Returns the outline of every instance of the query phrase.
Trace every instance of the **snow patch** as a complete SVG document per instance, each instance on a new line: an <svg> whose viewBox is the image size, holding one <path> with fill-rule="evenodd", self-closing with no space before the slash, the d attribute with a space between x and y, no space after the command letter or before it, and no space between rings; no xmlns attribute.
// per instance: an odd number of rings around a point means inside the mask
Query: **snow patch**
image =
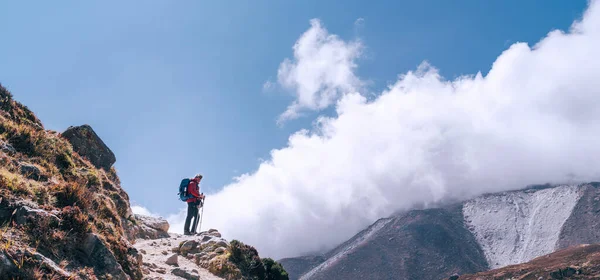
<svg viewBox="0 0 600 280"><path fill-rule="evenodd" d="M381 219L379 220L369 228L361 235L355 239L349 244L345 247L341 249L338 253L327 259L327 260L300 277L299 280L311 279L313 275L319 272L335 263L351 252L356 248L368 241L371 237L386 225L393 219L391 217L386 219Z"/></svg>
<svg viewBox="0 0 600 280"><path fill-rule="evenodd" d="M553 188L538 190L529 190L503 193L479 197L463 204L463 213L467 227L474 235L481 247L491 268L496 268L528 261L532 259L555 251L557 242L563 225L572 212L580 197L577 186L561 186Z"/></svg>

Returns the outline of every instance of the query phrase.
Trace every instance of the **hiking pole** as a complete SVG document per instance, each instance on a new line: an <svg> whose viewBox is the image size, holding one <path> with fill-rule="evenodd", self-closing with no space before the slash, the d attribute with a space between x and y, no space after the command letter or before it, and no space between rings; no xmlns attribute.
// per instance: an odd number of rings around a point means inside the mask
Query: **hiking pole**
<svg viewBox="0 0 600 280"><path fill-rule="evenodd" d="M201 229L202 218L204 206L205 202L204 203L205 199L205 196L202 200L202 208L200 218L200 224L199 222L200 226L200 231Z"/></svg>

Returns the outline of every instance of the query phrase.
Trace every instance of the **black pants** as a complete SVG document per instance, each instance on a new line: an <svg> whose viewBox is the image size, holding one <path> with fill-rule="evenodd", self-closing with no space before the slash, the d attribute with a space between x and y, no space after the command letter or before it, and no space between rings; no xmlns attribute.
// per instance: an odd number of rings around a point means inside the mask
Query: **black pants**
<svg viewBox="0 0 600 280"><path fill-rule="evenodd" d="M186 233L195 232L198 222L199 217L198 214L198 207L200 203L198 202L188 202L187 216L186 219L184 227L184 234ZM192 227L190 232L190 224L193 217L194 221Z"/></svg>

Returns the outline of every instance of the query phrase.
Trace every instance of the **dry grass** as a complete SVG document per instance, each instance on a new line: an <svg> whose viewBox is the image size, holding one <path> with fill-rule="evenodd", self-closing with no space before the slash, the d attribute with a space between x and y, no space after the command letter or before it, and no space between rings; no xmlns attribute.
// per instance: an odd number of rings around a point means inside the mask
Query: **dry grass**
<svg viewBox="0 0 600 280"><path fill-rule="evenodd" d="M27 226L4 225L0 230L0 249L16 251L20 249L35 248L41 253L59 263L61 267L74 273L75 278L88 279L96 279L93 270L82 266L76 261L78 252L75 247L78 238L89 232L94 232L104 239L124 271L135 279L141 278L141 271L130 258L128 245L121 222L129 209L128 195L121 189L117 172L113 167L108 171L95 168L90 162L74 152L71 144L58 133L44 130L42 124L28 108L14 101L10 92L0 85L0 138L15 148L17 152L13 154L0 153L0 197L9 201L23 200L35 202L42 209L49 211L58 211L57 215L61 220L60 224L56 224L56 220L41 218ZM28 262L26 257L21 253L22 258L16 262L28 273L19 275L25 279L38 279L47 270L34 262ZM36 165L41 171L44 178L41 182L29 179L19 174L19 162L26 162Z"/></svg>
<svg viewBox="0 0 600 280"><path fill-rule="evenodd" d="M92 198L93 200L93 194L84 186L75 183L67 182L68 183L63 183L53 187L52 192L53 195L56 199L55 206L61 208L69 206L76 206L83 210L87 210L90 209Z"/></svg>
<svg viewBox="0 0 600 280"><path fill-rule="evenodd" d="M29 180L18 174L10 172L4 168L0 168L0 187L8 190L17 196L26 197L30 197L34 195L32 189L39 188L35 182L36 181Z"/></svg>

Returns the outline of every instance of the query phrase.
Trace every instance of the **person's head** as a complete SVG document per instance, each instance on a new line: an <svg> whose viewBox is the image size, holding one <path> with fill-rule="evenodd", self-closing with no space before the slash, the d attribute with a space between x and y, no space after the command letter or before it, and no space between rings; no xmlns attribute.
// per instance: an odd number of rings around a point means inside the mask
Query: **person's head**
<svg viewBox="0 0 600 280"><path fill-rule="evenodd" d="M198 182L200 182L203 177L201 174L196 174L193 179L194 180Z"/></svg>

